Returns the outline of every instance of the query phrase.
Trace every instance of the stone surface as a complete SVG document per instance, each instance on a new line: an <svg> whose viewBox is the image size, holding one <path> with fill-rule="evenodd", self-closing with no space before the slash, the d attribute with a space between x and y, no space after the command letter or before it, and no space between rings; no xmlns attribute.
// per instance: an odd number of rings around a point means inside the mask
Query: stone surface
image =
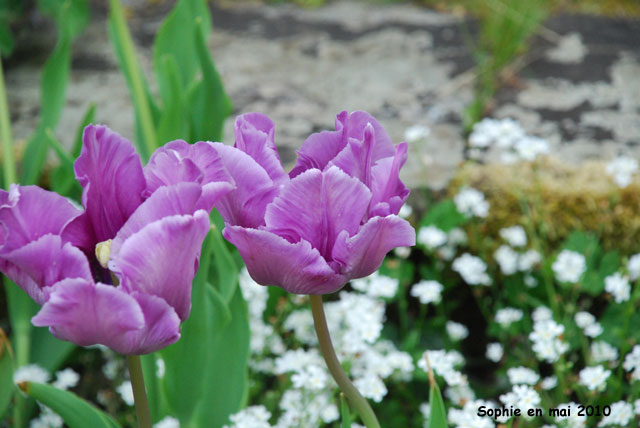
<svg viewBox="0 0 640 428"><path fill-rule="evenodd" d="M383 5L360 2L335 2L316 10L303 10L290 5L268 6L237 2L212 5L214 29L209 46L237 112L259 111L268 114L276 122L276 140L283 160L291 163L300 144L309 133L333 128L334 117L340 110L366 109L378 118L396 141L402 141L405 128L419 123L432 129L426 141L411 143L409 160L403 176L409 185L441 188L454 173L456 165L464 159L465 142L461 125L462 110L472 97L472 56L464 37L470 26L458 17L404 4ZM528 132L548 138L556 155L573 162L625 152L639 156L640 128L640 28L639 22L567 15L550 18L525 59L526 66L519 71L517 85L503 88L498 94L492 115L519 119ZM70 142L77 123L91 101L97 105L97 120L111 126L127 137L133 138L133 112L126 85L118 70L106 33L106 11L100 3L93 6L91 26L74 47L72 74L68 90L68 104L56 133L64 143ZM19 138L26 139L38 122L38 73L47 54L55 29L44 26L37 34L27 37L29 49L10 62L6 75L14 133ZM151 5L142 1L128 1L133 14L130 23L144 70L150 75L151 44L157 27L171 6L166 1ZM232 142L232 120L227 121L225 142Z"/></svg>

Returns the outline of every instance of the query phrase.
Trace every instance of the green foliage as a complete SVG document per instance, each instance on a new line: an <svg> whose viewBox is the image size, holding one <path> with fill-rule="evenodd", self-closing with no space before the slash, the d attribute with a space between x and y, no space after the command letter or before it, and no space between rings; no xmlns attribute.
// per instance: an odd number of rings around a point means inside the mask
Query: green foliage
<svg viewBox="0 0 640 428"><path fill-rule="evenodd" d="M116 428L121 427L111 417L86 401L67 391L61 390L49 385L32 382L26 382L20 385L21 389L29 396L37 400L61 416L65 423L70 428L84 428L88 427L97 428Z"/></svg>
<svg viewBox="0 0 640 428"><path fill-rule="evenodd" d="M13 379L14 363L11 350L4 332L0 330L0 419L7 410L14 392Z"/></svg>
<svg viewBox="0 0 640 428"><path fill-rule="evenodd" d="M15 46L15 41L11 32L10 26L13 21L20 17L23 13L23 2L19 0L2 0L0 3L0 58L11 54Z"/></svg>
<svg viewBox="0 0 640 428"><path fill-rule="evenodd" d="M446 232L450 231L450 230L463 225L467 222L467 218L457 210L454 202L450 199L446 199L437 203L430 208L420 222L420 227L433 225Z"/></svg>
<svg viewBox="0 0 640 428"><path fill-rule="evenodd" d="M344 396L341 392L340 397L340 404L341 424L341 428L350 428L351 426L351 417L347 402Z"/></svg>
<svg viewBox="0 0 640 428"><path fill-rule="evenodd" d="M430 414L428 422L428 428L448 428L446 409L437 383L434 380L431 384L429 397L430 405Z"/></svg>

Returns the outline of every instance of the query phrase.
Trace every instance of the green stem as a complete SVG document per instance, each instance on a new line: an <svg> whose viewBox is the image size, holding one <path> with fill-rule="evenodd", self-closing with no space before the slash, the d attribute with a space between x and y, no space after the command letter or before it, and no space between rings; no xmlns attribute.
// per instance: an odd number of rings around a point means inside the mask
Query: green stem
<svg viewBox="0 0 640 428"><path fill-rule="evenodd" d="M310 302L316 333L318 337L320 348L328 368L332 376L351 405L358 413L363 422L367 428L380 428L380 425L375 414L367 401L359 392L352 383L343 369L336 356L331 340L326 321L321 295L310 295Z"/></svg>
<svg viewBox="0 0 640 428"><path fill-rule="evenodd" d="M0 135L2 151L3 167L3 175L5 187L12 183L16 183L16 170L14 156L14 150L13 146L9 112L5 87L3 70L2 66L2 62L0 59Z"/></svg>
<svg viewBox="0 0 640 428"><path fill-rule="evenodd" d="M126 23L122 6L119 0L110 0L111 23L113 24L114 36L114 41L120 45L122 57L122 63L125 73L129 78L132 99L143 136L143 141L140 145L144 150L144 155L148 158L155 149L157 145L157 141L155 129L150 108L144 87L143 79L141 75L140 67L136 58L133 42Z"/></svg>
<svg viewBox="0 0 640 428"><path fill-rule="evenodd" d="M142 369L140 360L140 356L136 355L126 357L134 396L135 405L139 428L152 428L152 424L146 392L144 382Z"/></svg>

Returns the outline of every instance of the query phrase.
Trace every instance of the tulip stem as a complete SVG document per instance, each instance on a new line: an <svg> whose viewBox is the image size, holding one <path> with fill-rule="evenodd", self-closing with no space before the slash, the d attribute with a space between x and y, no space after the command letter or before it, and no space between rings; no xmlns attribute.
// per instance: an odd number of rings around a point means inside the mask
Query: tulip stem
<svg viewBox="0 0 640 428"><path fill-rule="evenodd" d="M139 355L130 355L126 357L134 396L135 407L138 421L139 428L152 428L152 425L147 397L145 387L142 369Z"/></svg>
<svg viewBox="0 0 640 428"><path fill-rule="evenodd" d="M332 376L346 397L350 404L358 413L363 422L367 428L380 428L380 425L375 414L368 402L359 392L352 383L343 369L335 353L331 340L326 321L321 295L309 295L315 330L317 335L321 351L328 368Z"/></svg>

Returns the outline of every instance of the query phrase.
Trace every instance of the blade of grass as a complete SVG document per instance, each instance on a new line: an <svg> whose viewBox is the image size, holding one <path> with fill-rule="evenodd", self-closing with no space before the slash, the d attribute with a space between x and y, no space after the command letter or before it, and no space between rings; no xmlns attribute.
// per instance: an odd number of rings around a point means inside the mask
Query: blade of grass
<svg viewBox="0 0 640 428"><path fill-rule="evenodd" d="M0 135L2 151L3 178L5 187L12 183L16 183L16 171L10 121L2 64L0 59Z"/></svg>

